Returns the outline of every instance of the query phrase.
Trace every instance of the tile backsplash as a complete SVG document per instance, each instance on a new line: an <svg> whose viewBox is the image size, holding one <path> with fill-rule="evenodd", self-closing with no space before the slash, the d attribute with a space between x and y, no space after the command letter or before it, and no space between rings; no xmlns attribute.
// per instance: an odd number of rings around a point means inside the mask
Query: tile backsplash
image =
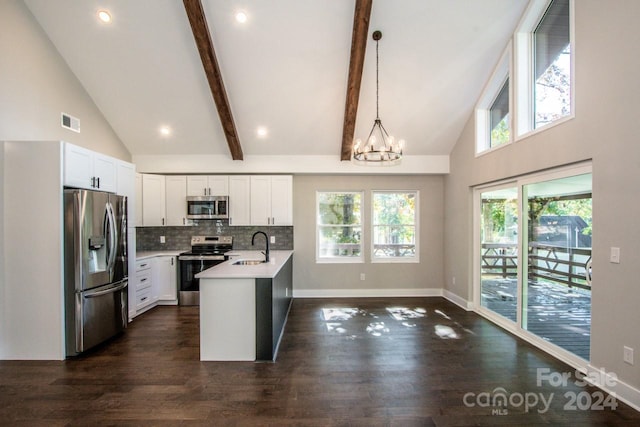
<svg viewBox="0 0 640 427"><path fill-rule="evenodd" d="M269 245L271 250L293 250L293 226L229 226L227 220L200 220L197 225L191 226L140 227L136 227L136 243L137 251L151 251L174 250L186 251L191 249L191 237L197 235L229 235L234 237L233 248L239 250L264 249L264 236L256 237L256 248L251 245L252 235L257 231L263 231L270 236L275 236L275 243ZM160 236L165 236L165 243L160 243Z"/></svg>

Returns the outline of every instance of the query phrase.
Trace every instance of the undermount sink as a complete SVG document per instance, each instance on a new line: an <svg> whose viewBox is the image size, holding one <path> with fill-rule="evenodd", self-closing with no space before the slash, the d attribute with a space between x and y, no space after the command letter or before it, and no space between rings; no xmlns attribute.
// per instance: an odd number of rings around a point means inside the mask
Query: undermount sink
<svg viewBox="0 0 640 427"><path fill-rule="evenodd" d="M233 262L232 266L233 265L258 265L263 263L266 261L260 260L250 259L252 260L240 260Z"/></svg>

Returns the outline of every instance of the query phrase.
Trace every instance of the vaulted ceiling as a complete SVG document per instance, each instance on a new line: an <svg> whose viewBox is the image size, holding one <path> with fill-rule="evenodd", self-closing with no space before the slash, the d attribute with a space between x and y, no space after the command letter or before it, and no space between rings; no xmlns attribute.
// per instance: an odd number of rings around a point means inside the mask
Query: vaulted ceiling
<svg viewBox="0 0 640 427"><path fill-rule="evenodd" d="M175 154L231 154L183 2L178 0L24 0L28 7L132 155ZM243 152L252 155L330 155L340 159L348 91L349 69L356 0L201 0L238 140ZM524 0L375 0L371 8L354 134L362 137L367 135L375 117L375 44L370 35L375 29L384 33L380 45L380 117L390 133L407 140L406 155L448 155L471 114L481 91L506 45L528 1ZM103 8L112 14L111 24L100 23L95 14ZM238 10L246 12L247 20L243 25L234 18ZM158 131L163 125L172 129L167 137ZM257 135L259 126L268 130L265 136Z"/></svg>

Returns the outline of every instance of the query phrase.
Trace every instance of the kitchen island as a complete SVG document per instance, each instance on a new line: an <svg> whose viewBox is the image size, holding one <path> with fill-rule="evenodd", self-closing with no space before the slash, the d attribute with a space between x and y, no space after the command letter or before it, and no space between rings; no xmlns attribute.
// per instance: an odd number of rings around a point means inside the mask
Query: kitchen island
<svg viewBox="0 0 640 427"><path fill-rule="evenodd" d="M228 254L231 259L195 275L200 279L200 361L271 361L275 360L279 343L283 332L292 298L292 273L293 251L271 251L269 262L251 263L265 260L265 256L259 251L234 251Z"/></svg>

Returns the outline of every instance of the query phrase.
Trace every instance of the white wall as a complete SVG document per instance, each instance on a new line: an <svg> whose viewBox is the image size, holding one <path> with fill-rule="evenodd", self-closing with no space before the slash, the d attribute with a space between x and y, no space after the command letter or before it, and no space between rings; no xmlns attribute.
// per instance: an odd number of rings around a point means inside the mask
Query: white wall
<svg viewBox="0 0 640 427"><path fill-rule="evenodd" d="M472 300L472 186L586 159L593 159L593 272L591 350L591 365L615 374L629 386L640 389L640 359L633 366L623 363L623 345L631 346L640 354L640 334L636 331L640 322L638 274L637 267L640 263L640 203L637 197L640 180L640 126L638 100L640 96L640 81L637 75L640 68L640 55L636 54L640 41L637 19L640 14L640 2L633 0L608 1L605 8L600 0L575 1L576 33L575 50L575 119L532 136L500 150L478 158L474 158L474 124L471 118L451 155L451 173L445 179L445 246L444 275L448 290L467 300ZM621 247L621 264L611 264L608 260L610 246Z"/></svg>
<svg viewBox="0 0 640 427"><path fill-rule="evenodd" d="M0 95L0 141L39 140L64 140L130 162L130 154L48 38L22 1L18 0L1 0L0 6ZM81 120L81 134L62 128L60 124L62 111Z"/></svg>
<svg viewBox="0 0 640 427"><path fill-rule="evenodd" d="M351 176L295 175L294 183L294 296L342 296L427 295L440 294L443 286L443 180L442 176ZM370 262L371 190L420 190L420 263L409 263L395 264ZM316 242L316 191L364 191L364 233L365 263L349 264L316 264L315 246ZM365 281L360 281L360 273L365 273Z"/></svg>

